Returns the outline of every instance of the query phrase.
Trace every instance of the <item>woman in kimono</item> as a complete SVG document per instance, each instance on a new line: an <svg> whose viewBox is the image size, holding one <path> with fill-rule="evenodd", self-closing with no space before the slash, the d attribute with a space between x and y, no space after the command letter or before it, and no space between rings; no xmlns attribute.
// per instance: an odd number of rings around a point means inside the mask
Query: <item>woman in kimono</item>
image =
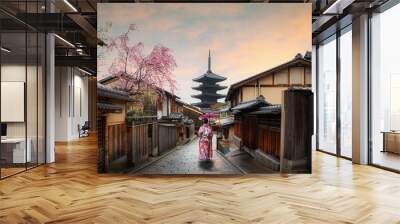
<svg viewBox="0 0 400 224"><path fill-rule="evenodd" d="M200 128L198 132L199 138L199 160L203 161L205 160L209 160L211 159L213 155L212 146L212 137L213 135L211 126L208 123L208 119L206 118L203 119L203 124Z"/></svg>

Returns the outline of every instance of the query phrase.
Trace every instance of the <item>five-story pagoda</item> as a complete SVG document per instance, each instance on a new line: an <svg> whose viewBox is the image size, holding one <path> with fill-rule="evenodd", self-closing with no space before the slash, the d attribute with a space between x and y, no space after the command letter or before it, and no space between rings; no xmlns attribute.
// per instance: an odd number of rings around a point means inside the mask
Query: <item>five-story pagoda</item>
<svg viewBox="0 0 400 224"><path fill-rule="evenodd" d="M225 95L216 93L218 90L222 90L228 87L224 86L221 86L216 83L226 80L226 78L222 76L216 74L211 71L211 57L210 52L209 50L208 65L208 69L206 73L197 78L193 79L193 81L202 83L199 86L193 87L193 89L201 91L201 94L193 95L192 96L193 98L197 98L201 100L202 101L198 103L194 103L193 105L201 108L202 109L210 109L210 106L216 103L217 103L218 99L226 97L225 96Z"/></svg>

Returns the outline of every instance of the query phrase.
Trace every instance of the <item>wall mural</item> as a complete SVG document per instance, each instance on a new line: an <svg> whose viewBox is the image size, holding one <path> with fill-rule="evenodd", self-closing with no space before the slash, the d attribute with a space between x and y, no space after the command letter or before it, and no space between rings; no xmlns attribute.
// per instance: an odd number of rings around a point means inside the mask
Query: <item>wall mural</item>
<svg viewBox="0 0 400 224"><path fill-rule="evenodd" d="M99 149L98 172L125 172L130 175L167 174L210 174L237 175L259 173L311 173L311 137L313 133L313 94L311 90L311 4L134 4L98 4L98 37L105 44L98 47L98 135Z"/></svg>

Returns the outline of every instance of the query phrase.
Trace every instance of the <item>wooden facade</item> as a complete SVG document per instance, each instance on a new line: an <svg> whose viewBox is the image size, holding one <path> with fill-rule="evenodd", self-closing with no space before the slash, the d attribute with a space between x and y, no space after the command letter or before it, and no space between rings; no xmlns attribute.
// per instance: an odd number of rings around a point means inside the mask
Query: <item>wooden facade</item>
<svg viewBox="0 0 400 224"><path fill-rule="evenodd" d="M306 173L311 172L311 141L313 130L313 95L310 89L287 89L283 93L283 105L272 105L267 102L261 97L251 101L244 102L232 108L235 117L234 132L234 142L239 148L244 150L253 156L261 160L271 168L277 171L280 169L286 172L299 172Z"/></svg>
<svg viewBox="0 0 400 224"><path fill-rule="evenodd" d="M258 128L259 136L258 141L258 145L257 147L263 152L266 154L272 155L277 158L280 158L280 134L281 136L280 128L273 127L269 126L259 125Z"/></svg>
<svg viewBox="0 0 400 224"><path fill-rule="evenodd" d="M157 123L131 124L126 124L125 122L112 124L105 123L106 117L101 115L99 123L104 125L99 125L99 142L103 142L99 145L99 149L101 148L105 151L99 154L104 154L102 160L104 168L102 170L105 172L116 169L112 167L124 168L134 166L145 162L158 146L158 138Z"/></svg>
<svg viewBox="0 0 400 224"><path fill-rule="evenodd" d="M255 114L250 111L235 115L234 135L238 139L240 139L241 146L243 146L250 150L259 150L266 154L270 155L278 159L280 158L280 134L281 136L280 127L280 109L278 109L274 112L263 114Z"/></svg>
<svg viewBox="0 0 400 224"><path fill-rule="evenodd" d="M307 91L301 90L290 90L284 92L283 96L284 98L284 102L282 110L282 123L281 127L282 135L281 147L284 149L280 152L282 157L281 164L281 172L296 173L311 173L311 167L312 163L311 159L312 143L312 137L314 129L313 122L314 105L313 104L313 94L311 90Z"/></svg>
<svg viewBox="0 0 400 224"><path fill-rule="evenodd" d="M178 123L176 127L177 135L177 144L185 144L189 141L191 140L195 133L195 127L193 122L188 123L182 122L183 123Z"/></svg>
<svg viewBox="0 0 400 224"><path fill-rule="evenodd" d="M159 123L158 129L159 131L159 148L158 150L160 154L164 153L170 150L176 146L177 142L177 137L176 124L168 123Z"/></svg>
<svg viewBox="0 0 400 224"><path fill-rule="evenodd" d="M124 121L123 123L109 124L106 127L106 134L105 132L106 140L106 159L108 163L110 163L118 159L127 155L128 146L127 137L127 131Z"/></svg>
<svg viewBox="0 0 400 224"><path fill-rule="evenodd" d="M241 128L242 120L240 116L235 116L234 132L234 135L239 138L241 139L242 137L242 132Z"/></svg>
<svg viewBox="0 0 400 224"><path fill-rule="evenodd" d="M130 144L128 132L126 125L125 118L127 104L130 100L129 94L121 91L115 90L105 85L98 83L97 86L97 123L99 156L98 159L98 168L99 172L107 172L113 169L114 165L118 163L122 163L124 167L129 160L126 159L129 152Z"/></svg>
<svg viewBox="0 0 400 224"><path fill-rule="evenodd" d="M300 55L297 55L294 59L288 62L253 76L234 84L229 88L226 100L231 102L233 107L241 103L255 98L260 95L264 96L267 101L273 104L282 104L282 91L292 87L311 88L311 59Z"/></svg>
<svg viewBox="0 0 400 224"><path fill-rule="evenodd" d="M158 156L165 153L174 148L179 144L185 144L194 136L195 130L194 119L198 119L202 113L198 108L180 101L177 96L167 91L161 91L153 90L145 93L150 95L152 102L156 102L151 107L154 112L157 112L157 116L140 116L132 115L128 111L133 109L140 110L140 104L131 100L129 94L114 89L103 84L98 83L99 90L97 106L98 123L99 167L99 172L111 172L115 171L119 172L127 168L131 168L139 165L148 160L150 156Z"/></svg>
<svg viewBox="0 0 400 224"><path fill-rule="evenodd" d="M146 161L154 152L154 151L158 146L158 139L157 122L151 122L149 123L137 124L133 124L128 126L128 142L130 142L129 147L129 154L128 159L132 161L132 165L137 165L142 163Z"/></svg>

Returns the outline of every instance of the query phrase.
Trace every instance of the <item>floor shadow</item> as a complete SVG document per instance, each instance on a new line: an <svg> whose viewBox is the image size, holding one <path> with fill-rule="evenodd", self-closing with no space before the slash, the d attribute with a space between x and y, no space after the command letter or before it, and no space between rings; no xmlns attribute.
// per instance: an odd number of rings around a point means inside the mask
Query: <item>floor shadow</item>
<svg viewBox="0 0 400 224"><path fill-rule="evenodd" d="M204 161L199 161L199 167L205 170L210 170L212 169L214 165L214 161L212 160L206 160Z"/></svg>

